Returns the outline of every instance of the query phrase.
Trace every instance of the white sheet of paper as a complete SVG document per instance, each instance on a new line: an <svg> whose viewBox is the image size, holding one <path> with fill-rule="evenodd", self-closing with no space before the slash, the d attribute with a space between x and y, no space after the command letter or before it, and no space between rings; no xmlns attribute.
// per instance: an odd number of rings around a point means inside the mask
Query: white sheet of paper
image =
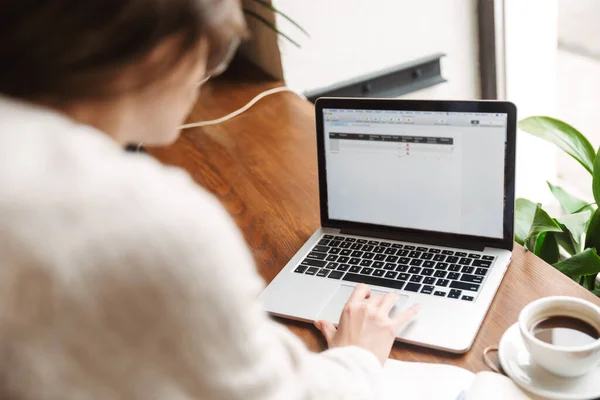
<svg viewBox="0 0 600 400"><path fill-rule="evenodd" d="M473 382L475 374L462 368L449 365L399 361L388 359L384 367L385 381L385 400L456 400L461 392L467 392Z"/></svg>

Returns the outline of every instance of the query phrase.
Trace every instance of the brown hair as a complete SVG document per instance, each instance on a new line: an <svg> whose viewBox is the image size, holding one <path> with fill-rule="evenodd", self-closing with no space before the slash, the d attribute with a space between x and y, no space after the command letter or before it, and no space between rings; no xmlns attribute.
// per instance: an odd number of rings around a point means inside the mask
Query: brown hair
<svg viewBox="0 0 600 400"><path fill-rule="evenodd" d="M215 68L229 50L231 43L245 33L245 24L238 0L5 0L0 8L0 94L27 99L47 97L70 100L111 95L115 93L114 81L125 68L143 60L163 41L170 38L177 39L170 55L153 63L137 79L136 86L147 86L197 48L202 38L207 39L209 51L207 70Z"/></svg>

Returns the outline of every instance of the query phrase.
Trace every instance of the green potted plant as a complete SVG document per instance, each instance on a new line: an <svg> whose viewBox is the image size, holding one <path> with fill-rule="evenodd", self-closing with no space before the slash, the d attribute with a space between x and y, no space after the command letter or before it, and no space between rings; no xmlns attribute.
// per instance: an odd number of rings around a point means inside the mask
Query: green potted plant
<svg viewBox="0 0 600 400"><path fill-rule="evenodd" d="M561 206L564 215L552 217L541 206L521 197L516 201L515 240L544 260L600 297L600 285L596 282L600 269L600 257L597 252L600 248L600 211L597 206L600 202L600 149L596 152L587 138L574 128L565 122L549 117L536 116L519 121L519 129L552 143L578 161L592 176L593 180L591 189L595 202L590 204L570 194L561 187L548 182L548 187Z"/></svg>

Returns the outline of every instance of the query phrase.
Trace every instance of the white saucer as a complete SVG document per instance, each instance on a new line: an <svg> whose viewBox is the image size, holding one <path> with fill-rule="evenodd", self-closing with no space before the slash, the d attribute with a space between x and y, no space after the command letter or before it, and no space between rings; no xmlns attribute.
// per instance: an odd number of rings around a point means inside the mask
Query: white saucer
<svg viewBox="0 0 600 400"><path fill-rule="evenodd" d="M526 390L536 395L550 399L565 400L587 400L600 397L600 365L582 377L574 378L566 378L557 376L534 364L533 363L522 339L519 329L518 324L513 324L504 334L499 345L499 358L502 366L507 375L516 383Z"/></svg>

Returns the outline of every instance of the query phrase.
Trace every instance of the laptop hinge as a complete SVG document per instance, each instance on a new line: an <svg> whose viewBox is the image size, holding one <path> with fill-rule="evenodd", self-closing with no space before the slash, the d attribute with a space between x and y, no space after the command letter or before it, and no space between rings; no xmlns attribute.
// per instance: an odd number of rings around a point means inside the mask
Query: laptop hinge
<svg viewBox="0 0 600 400"><path fill-rule="evenodd" d="M452 238L441 240L432 236L436 234L429 235L411 234L402 233L371 229L357 228L342 228L339 233L345 234L370 237L384 239L403 241L419 244L427 244L476 251L483 251L487 246L470 241Z"/></svg>

